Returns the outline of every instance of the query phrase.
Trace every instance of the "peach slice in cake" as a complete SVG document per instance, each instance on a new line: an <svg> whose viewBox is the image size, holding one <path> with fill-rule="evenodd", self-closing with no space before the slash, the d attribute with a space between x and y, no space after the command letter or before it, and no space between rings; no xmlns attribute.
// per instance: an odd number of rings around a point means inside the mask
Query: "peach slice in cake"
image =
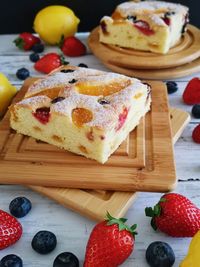
<svg viewBox="0 0 200 267"><path fill-rule="evenodd" d="M83 68L73 67L68 66L60 68L31 85L23 100L11 107L11 117L10 121L11 127L19 133L30 136L91 159L94 159L101 163L105 163L111 154L115 151L128 135L138 124L142 116L149 111L151 102L150 89L148 85L143 83L137 79L118 74Z"/></svg>

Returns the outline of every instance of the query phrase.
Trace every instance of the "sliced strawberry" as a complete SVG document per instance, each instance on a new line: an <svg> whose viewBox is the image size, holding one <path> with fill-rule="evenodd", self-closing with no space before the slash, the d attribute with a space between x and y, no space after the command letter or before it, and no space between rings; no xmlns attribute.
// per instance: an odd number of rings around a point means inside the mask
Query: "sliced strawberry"
<svg viewBox="0 0 200 267"><path fill-rule="evenodd" d="M49 122L50 116L50 108L46 107L42 107L44 108L38 108L33 114L33 115L39 122L43 124L47 124Z"/></svg>
<svg viewBox="0 0 200 267"><path fill-rule="evenodd" d="M196 77L191 80L190 80L185 89L183 95L183 99L184 103L189 104L187 105L200 104L200 79Z"/></svg>
<svg viewBox="0 0 200 267"><path fill-rule="evenodd" d="M128 111L129 112L127 108L124 108L122 113L119 115L118 124L116 131L120 130L124 124L128 115Z"/></svg>
<svg viewBox="0 0 200 267"><path fill-rule="evenodd" d="M81 56L86 54L86 47L80 40L73 36L72 37L68 37L61 41L60 47L62 51L64 54L65 55L72 57L76 57Z"/></svg>
<svg viewBox="0 0 200 267"><path fill-rule="evenodd" d="M171 22L171 20L167 17L163 18L162 18L166 25L170 26Z"/></svg>
<svg viewBox="0 0 200 267"><path fill-rule="evenodd" d="M150 36L148 35L153 35L155 33L152 29L151 30L149 25L146 21L140 20L137 21L133 24L134 26L135 27L144 34Z"/></svg>
<svg viewBox="0 0 200 267"><path fill-rule="evenodd" d="M61 66L61 65L65 65L69 63L67 62L65 62L64 57L59 55L60 54L54 53L48 53L38 60L34 65L34 67L37 71L48 74L49 73L55 69Z"/></svg>
<svg viewBox="0 0 200 267"><path fill-rule="evenodd" d="M19 48L23 50L31 50L32 47L36 44L41 42L41 40L37 37L32 34L27 32L24 32L20 34L19 37L14 40L15 45Z"/></svg>

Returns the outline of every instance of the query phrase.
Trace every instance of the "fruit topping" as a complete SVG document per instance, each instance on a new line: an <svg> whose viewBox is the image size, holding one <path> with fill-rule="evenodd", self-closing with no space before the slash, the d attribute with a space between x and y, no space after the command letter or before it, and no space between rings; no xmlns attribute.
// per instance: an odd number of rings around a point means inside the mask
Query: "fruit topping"
<svg viewBox="0 0 200 267"><path fill-rule="evenodd" d="M55 103L63 101L65 98L63 97L58 97L54 98L51 102L52 104L56 104Z"/></svg>
<svg viewBox="0 0 200 267"><path fill-rule="evenodd" d="M65 73L71 73L75 71L74 69L63 69L61 70L60 71L60 72Z"/></svg>
<svg viewBox="0 0 200 267"><path fill-rule="evenodd" d="M31 53L33 54L30 54L29 58L30 60L31 61L35 63L36 62L40 59L40 58L39 54L35 53Z"/></svg>
<svg viewBox="0 0 200 267"><path fill-rule="evenodd" d="M99 98L101 99L98 99L99 104L104 105L110 104L110 101L104 98Z"/></svg>
<svg viewBox="0 0 200 267"><path fill-rule="evenodd" d="M127 15L127 19L133 22L136 22L137 18L138 17L134 16L129 15L128 17Z"/></svg>
<svg viewBox="0 0 200 267"><path fill-rule="evenodd" d="M140 20L136 21L135 21L133 25L135 26L133 27L135 27L144 34L150 36L148 35L153 35L155 33L154 30L150 29L150 26L149 25L146 21Z"/></svg>
<svg viewBox="0 0 200 267"><path fill-rule="evenodd" d="M190 80L185 89L183 93L183 99L184 103L188 104L189 105L200 104L200 79L196 77L191 80Z"/></svg>
<svg viewBox="0 0 200 267"><path fill-rule="evenodd" d="M38 108L33 114L33 115L39 122L43 124L47 124L49 122L50 114L50 108L46 107L42 107L44 108Z"/></svg>
<svg viewBox="0 0 200 267"><path fill-rule="evenodd" d="M189 199L182 195L175 193L169 193L164 195L163 195L159 201L153 208L149 207L145 209L146 216L152 217L151 221L151 225L155 231L157 229L171 236L176 237L191 237L195 235L198 230L200 230L200 211L197 206L194 205Z"/></svg>
<svg viewBox="0 0 200 267"><path fill-rule="evenodd" d="M19 48L25 50L31 50L34 45L41 42L41 40L37 37L32 34L27 32L24 32L20 34L19 37L14 40L15 45Z"/></svg>
<svg viewBox="0 0 200 267"><path fill-rule="evenodd" d="M77 80L75 79L73 79L68 82L68 83L72 84L77 82Z"/></svg>
<svg viewBox="0 0 200 267"><path fill-rule="evenodd" d="M176 92L178 90L178 86L176 82L172 81L170 81L166 82L166 83L168 94L172 94Z"/></svg>
<svg viewBox="0 0 200 267"><path fill-rule="evenodd" d="M6 212L2 210L0 210L0 250L1 250L17 242L20 238L22 234L22 228L21 224L17 221L17 219Z"/></svg>
<svg viewBox="0 0 200 267"><path fill-rule="evenodd" d="M94 135L92 129L91 130L91 131L86 134L87 139L91 141L94 141Z"/></svg>
<svg viewBox="0 0 200 267"><path fill-rule="evenodd" d="M36 43L38 44L33 45L32 50L33 51L36 53L42 53L44 50L44 44L40 43Z"/></svg>
<svg viewBox="0 0 200 267"><path fill-rule="evenodd" d="M120 130L124 124L128 115L128 109L126 108L124 108L122 113L119 115L118 124L116 131Z"/></svg>
<svg viewBox="0 0 200 267"><path fill-rule="evenodd" d="M192 111L192 115L196 118L200 118L200 104L197 104L193 106Z"/></svg>
<svg viewBox="0 0 200 267"><path fill-rule="evenodd" d="M61 49L64 54L64 55L72 57L78 57L86 54L86 47L80 40L73 36L72 36L70 37L69 37L61 39L60 46Z"/></svg>
<svg viewBox="0 0 200 267"><path fill-rule="evenodd" d="M117 219L113 217L108 213L106 220L99 223L94 227L91 233L87 244L84 265L84 267L89 267L93 266L97 267L101 267L105 266L114 267L121 265L129 256L132 252L134 247L135 237L134 239L135 233L136 225L129 227L124 223L128 220L124 218Z"/></svg>
<svg viewBox="0 0 200 267"><path fill-rule="evenodd" d="M187 24L189 23L189 16L187 13L184 19L184 24L181 32L183 35L186 31Z"/></svg>
<svg viewBox="0 0 200 267"><path fill-rule="evenodd" d="M106 25L105 21L101 21L100 23L100 27L101 27L103 33L105 34L109 34L109 32L107 30L107 23Z"/></svg>
<svg viewBox="0 0 200 267"><path fill-rule="evenodd" d="M81 62L78 66L78 67L87 68L89 67L85 64L83 62L82 64Z"/></svg>
<svg viewBox="0 0 200 267"><path fill-rule="evenodd" d="M89 122L93 119L93 115L91 111L87 109L83 108L75 108L77 109L73 109L72 114L72 120L74 124L78 127L80 127L84 124Z"/></svg>
<svg viewBox="0 0 200 267"><path fill-rule="evenodd" d="M192 136L194 142L199 143L200 143L200 124L196 126L193 131Z"/></svg>
<svg viewBox="0 0 200 267"><path fill-rule="evenodd" d="M170 26L171 22L170 18L166 17L164 18L162 18L166 25Z"/></svg>
<svg viewBox="0 0 200 267"><path fill-rule="evenodd" d="M55 258L53 265L53 267L79 267L79 261L78 259L73 253L69 252L64 252L60 254Z"/></svg>
<svg viewBox="0 0 200 267"><path fill-rule="evenodd" d="M39 59L34 65L34 67L37 71L48 74L49 73L55 69L61 66L62 65L66 65L69 63L65 61L64 57L59 55L60 54L54 53L48 53Z"/></svg>
<svg viewBox="0 0 200 267"><path fill-rule="evenodd" d="M3 267L23 267L23 263L22 259L18 256L13 254L10 254L5 256L1 259L0 264L0 266Z"/></svg>
<svg viewBox="0 0 200 267"><path fill-rule="evenodd" d="M39 231L33 238L31 244L33 249L40 254L47 254L54 250L57 244L57 239L54 233L53 233L49 231Z"/></svg>
<svg viewBox="0 0 200 267"><path fill-rule="evenodd" d="M28 70L25 68L19 68L21 69L17 70L16 75L18 79L23 80L24 80L30 76L29 70Z"/></svg>
<svg viewBox="0 0 200 267"><path fill-rule="evenodd" d="M173 251L171 247L167 243L159 241L155 241L149 245L146 251L146 259L148 263L151 267L161 267L159 266L166 267L172 267L175 261L175 256Z"/></svg>
<svg viewBox="0 0 200 267"><path fill-rule="evenodd" d="M31 204L30 200L25 197L18 197L14 199L13 199L10 204L9 207L10 213L14 216L18 218L21 218L27 215L31 209L32 208L32 204Z"/></svg>

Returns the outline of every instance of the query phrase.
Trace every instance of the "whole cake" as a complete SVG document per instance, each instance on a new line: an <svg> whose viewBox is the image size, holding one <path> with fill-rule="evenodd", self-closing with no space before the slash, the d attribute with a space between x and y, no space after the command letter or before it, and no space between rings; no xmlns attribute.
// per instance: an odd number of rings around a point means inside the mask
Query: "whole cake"
<svg viewBox="0 0 200 267"><path fill-rule="evenodd" d="M172 46L174 46L179 41L182 35L186 30L187 23L189 22L188 15L188 7L179 4L157 1L147 1L135 2L131 1L119 4L111 17L105 16L101 19L100 26L100 42L108 44L118 45L119 47L132 48L139 50L148 51L166 54Z"/></svg>
<svg viewBox="0 0 200 267"><path fill-rule="evenodd" d="M11 116L10 121L11 127L19 133L30 136L48 143L95 160L102 163L106 162L108 158L118 147L127 136L138 124L141 118L150 108L151 98L149 85L143 83L137 79L118 74L105 72L92 69L82 68L70 66L61 67L44 78L38 80L30 86L23 100L11 106L10 109Z"/></svg>

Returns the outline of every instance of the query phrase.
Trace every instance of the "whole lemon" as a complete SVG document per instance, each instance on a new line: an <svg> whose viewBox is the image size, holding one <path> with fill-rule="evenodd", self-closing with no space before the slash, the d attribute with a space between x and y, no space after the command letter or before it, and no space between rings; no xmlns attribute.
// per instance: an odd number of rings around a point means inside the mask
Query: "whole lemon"
<svg viewBox="0 0 200 267"><path fill-rule="evenodd" d="M14 86L12 86L6 76L2 73L0 73L0 117L2 117L7 108L11 101L11 100L15 94L16 94L17 90Z"/></svg>
<svg viewBox="0 0 200 267"><path fill-rule="evenodd" d="M34 20L34 28L35 32L37 32L42 40L49 44L54 45L59 43L63 35L66 37L72 36L77 32L77 28L80 21L75 15L73 11L70 9L64 6L56 5L52 5L54 6L50 6L46 7L38 12Z"/></svg>

